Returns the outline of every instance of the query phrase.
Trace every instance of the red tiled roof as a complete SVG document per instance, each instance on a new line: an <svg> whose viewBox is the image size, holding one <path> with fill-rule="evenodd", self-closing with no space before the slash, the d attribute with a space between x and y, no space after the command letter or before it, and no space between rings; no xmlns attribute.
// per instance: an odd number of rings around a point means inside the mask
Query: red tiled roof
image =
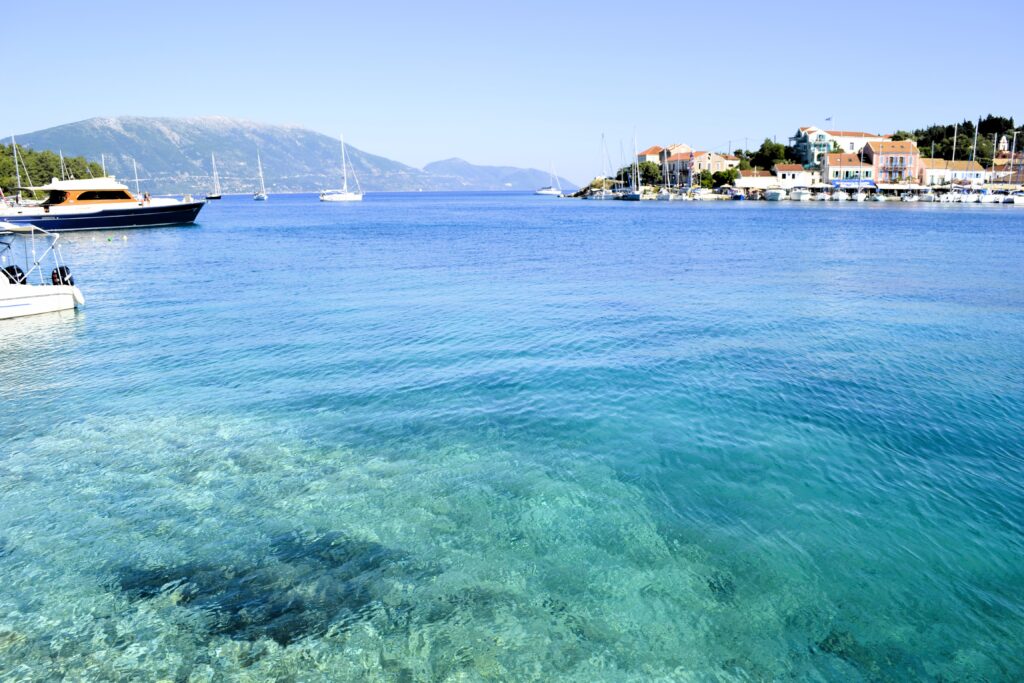
<svg viewBox="0 0 1024 683"><path fill-rule="evenodd" d="M638 153L638 156L659 155L663 150L660 146L654 145L643 151Z"/></svg>
<svg viewBox="0 0 1024 683"><path fill-rule="evenodd" d="M872 141L867 143L867 146L871 148L873 152L880 153L912 153L917 151L916 142L909 140L901 141L888 141L882 142Z"/></svg>
<svg viewBox="0 0 1024 683"><path fill-rule="evenodd" d="M889 135L879 135L865 132L857 131L833 130L826 130L825 132L834 137L851 137L874 138L887 138L892 137Z"/></svg>
<svg viewBox="0 0 1024 683"><path fill-rule="evenodd" d="M853 154L830 153L826 155L827 157L827 165L832 166L855 167L871 167L871 164L864 162L862 163L857 155Z"/></svg>
<svg viewBox="0 0 1024 683"><path fill-rule="evenodd" d="M803 171L804 167L799 164L776 164L773 168L777 171L783 171L792 172Z"/></svg>
<svg viewBox="0 0 1024 683"><path fill-rule="evenodd" d="M679 154L672 155L667 158L667 161L684 161L689 160L690 156L688 152Z"/></svg>
<svg viewBox="0 0 1024 683"><path fill-rule="evenodd" d="M769 171L761 169L749 169L740 171L740 176L744 178L765 177L771 177L773 174Z"/></svg>

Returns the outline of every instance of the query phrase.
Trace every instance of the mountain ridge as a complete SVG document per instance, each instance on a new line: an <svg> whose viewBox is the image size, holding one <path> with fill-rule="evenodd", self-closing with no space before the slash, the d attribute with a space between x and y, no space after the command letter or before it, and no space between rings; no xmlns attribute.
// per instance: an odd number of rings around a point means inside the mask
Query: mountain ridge
<svg viewBox="0 0 1024 683"><path fill-rule="evenodd" d="M137 168L142 189L157 193L177 192L206 193L212 185L211 153L215 154L224 193L251 192L257 183L256 154L260 155L269 192L315 191L340 185L340 140L294 124L268 124L216 115L187 117L149 117L133 116L95 117L16 136L18 143L34 150L49 149L104 162L108 173L132 183ZM461 173L452 172L451 159L432 163L421 169L346 144L346 155L364 191L531 190L550 183L547 173L534 169L474 165L459 158Z"/></svg>

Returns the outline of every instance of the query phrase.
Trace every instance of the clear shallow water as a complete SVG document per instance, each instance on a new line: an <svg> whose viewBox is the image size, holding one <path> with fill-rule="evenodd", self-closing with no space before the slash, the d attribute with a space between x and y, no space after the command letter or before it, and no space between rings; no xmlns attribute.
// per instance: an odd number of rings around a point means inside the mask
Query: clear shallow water
<svg viewBox="0 0 1024 683"><path fill-rule="evenodd" d="M1024 212L1011 207L829 206L608 204L505 195L372 195L360 206L322 206L312 197L227 198L204 209L201 227L67 236L67 250L89 303L83 312L0 323L0 445L0 679L335 680L1020 680L1024 671Z"/></svg>

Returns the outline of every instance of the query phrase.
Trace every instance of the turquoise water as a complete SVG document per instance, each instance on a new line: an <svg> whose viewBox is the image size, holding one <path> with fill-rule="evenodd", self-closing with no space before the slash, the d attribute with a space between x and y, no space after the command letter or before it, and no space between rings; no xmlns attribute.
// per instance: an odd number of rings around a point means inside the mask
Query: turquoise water
<svg viewBox="0 0 1024 683"><path fill-rule="evenodd" d="M206 207L200 227L66 236L66 251L89 304L82 312L0 323L0 680L530 680L623 681L878 680L1015 681L1024 675L1024 211L1012 207L602 203L507 195L369 195L361 206L320 205L312 196L274 196L266 205L232 197Z"/></svg>

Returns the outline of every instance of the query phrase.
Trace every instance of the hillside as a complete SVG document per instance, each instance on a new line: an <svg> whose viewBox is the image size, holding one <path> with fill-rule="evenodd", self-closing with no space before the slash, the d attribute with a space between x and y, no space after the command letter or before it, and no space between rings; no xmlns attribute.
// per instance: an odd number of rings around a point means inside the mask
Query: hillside
<svg viewBox="0 0 1024 683"><path fill-rule="evenodd" d="M427 164L423 169L435 177L447 179L454 183L462 183L465 189L484 189L495 190L518 189L535 189L550 185L552 181L549 173L534 169L526 169L511 167L474 165L457 157ZM559 178L562 188L568 191L576 190L575 184L564 178Z"/></svg>
<svg viewBox="0 0 1024 683"><path fill-rule="evenodd" d="M210 153L215 154L224 192L251 192L257 180L256 155L258 148L270 192L313 191L340 185L340 148L338 139L296 126L278 126L221 117L178 118L118 117L95 118L17 136L20 145L38 150L62 150L65 155L80 155L94 161L105 160L107 172L127 182L133 179L132 159L136 161L143 188L155 192L205 192L212 186ZM347 153L365 191L465 190L530 190L548 183L548 173L534 170L475 166L464 163L457 169L442 161L436 170L419 169L347 145Z"/></svg>

